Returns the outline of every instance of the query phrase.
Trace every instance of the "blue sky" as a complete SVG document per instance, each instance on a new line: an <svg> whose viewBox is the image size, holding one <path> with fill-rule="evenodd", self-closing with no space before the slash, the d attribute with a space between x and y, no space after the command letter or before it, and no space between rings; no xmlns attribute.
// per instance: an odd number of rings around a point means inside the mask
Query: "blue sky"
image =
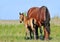
<svg viewBox="0 0 60 42"><path fill-rule="evenodd" d="M26 12L30 9L28 8L35 7L39 7L44 6L48 7L51 17L58 16L60 17L60 0L0 0L0 20L18 20L19 18L19 12Z"/></svg>

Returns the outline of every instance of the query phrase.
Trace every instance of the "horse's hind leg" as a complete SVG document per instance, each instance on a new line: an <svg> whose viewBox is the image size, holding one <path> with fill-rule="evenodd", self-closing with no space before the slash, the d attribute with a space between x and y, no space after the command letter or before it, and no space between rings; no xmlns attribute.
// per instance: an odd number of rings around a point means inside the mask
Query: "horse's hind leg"
<svg viewBox="0 0 60 42"><path fill-rule="evenodd" d="M38 26L37 26L33 29L35 29L34 34L35 32L34 36L35 34L35 39L38 39Z"/></svg>
<svg viewBox="0 0 60 42"><path fill-rule="evenodd" d="M44 27L44 39L47 40L48 40L48 30L47 32L46 27Z"/></svg>
<svg viewBox="0 0 60 42"><path fill-rule="evenodd" d="M40 32L41 36L40 34L40 39L43 40L42 29L40 26Z"/></svg>
<svg viewBox="0 0 60 42"><path fill-rule="evenodd" d="M50 23L47 23L44 27L44 38L45 40L49 39L50 31Z"/></svg>
<svg viewBox="0 0 60 42"><path fill-rule="evenodd" d="M42 28L40 26L40 32L42 36Z"/></svg>

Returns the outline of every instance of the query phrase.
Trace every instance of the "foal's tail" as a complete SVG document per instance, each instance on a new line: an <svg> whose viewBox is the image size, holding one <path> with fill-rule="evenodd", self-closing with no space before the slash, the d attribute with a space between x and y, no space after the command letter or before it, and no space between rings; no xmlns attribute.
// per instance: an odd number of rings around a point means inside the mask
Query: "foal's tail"
<svg viewBox="0 0 60 42"><path fill-rule="evenodd" d="M37 24L36 19L33 18L32 20L33 26L34 28Z"/></svg>

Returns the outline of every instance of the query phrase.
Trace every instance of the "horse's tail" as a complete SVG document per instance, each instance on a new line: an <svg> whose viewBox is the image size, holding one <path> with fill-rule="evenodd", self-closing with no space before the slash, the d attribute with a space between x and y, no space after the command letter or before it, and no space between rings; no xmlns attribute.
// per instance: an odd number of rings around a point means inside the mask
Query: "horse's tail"
<svg viewBox="0 0 60 42"><path fill-rule="evenodd" d="M50 14L48 8L46 6L46 18L49 23L50 20Z"/></svg>
<svg viewBox="0 0 60 42"><path fill-rule="evenodd" d="M46 28L49 34L50 34L50 14L48 8L46 6L46 25L47 27Z"/></svg>

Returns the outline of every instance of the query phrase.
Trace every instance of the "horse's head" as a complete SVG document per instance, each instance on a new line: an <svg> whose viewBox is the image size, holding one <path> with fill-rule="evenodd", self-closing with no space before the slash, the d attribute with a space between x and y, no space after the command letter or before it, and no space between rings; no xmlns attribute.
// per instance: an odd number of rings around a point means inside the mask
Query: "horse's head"
<svg viewBox="0 0 60 42"><path fill-rule="evenodd" d="M19 19L20 23L22 23L24 19L24 17L23 13L19 13L20 17L19 15Z"/></svg>

